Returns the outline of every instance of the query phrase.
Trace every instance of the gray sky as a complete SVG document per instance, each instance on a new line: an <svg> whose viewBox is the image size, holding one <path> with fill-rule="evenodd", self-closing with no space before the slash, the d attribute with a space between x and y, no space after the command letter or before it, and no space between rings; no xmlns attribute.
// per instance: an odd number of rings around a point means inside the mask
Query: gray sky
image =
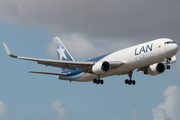
<svg viewBox="0 0 180 120"><path fill-rule="evenodd" d="M15 0L0 0L0 13L4 21L9 22L15 22L29 26L36 25L40 25L44 27L47 27L49 31L55 35L74 34L79 34L87 36L89 38L128 38L134 40L146 41L157 38L164 37L168 37L179 41L180 35L179 36L180 28L180 23L179 25L180 18L179 14L180 8L179 6L180 2L179 0L150 0L152 1L146 0L90 0L50 0Z"/></svg>
<svg viewBox="0 0 180 120"><path fill-rule="evenodd" d="M0 15L2 20L8 24L14 25L33 28L40 26L54 36L59 36L64 43L75 58L87 59L88 56L93 57L127 47L140 43L159 38L166 37L170 38L174 40L180 45L180 23L179 25L180 17L179 13L180 9L180 1L176 0L149 0L151 1L145 0L90 0L45 0L15 0L0 0ZM56 53L51 42L47 46L47 53L52 56L56 56ZM82 47L81 43L85 44Z"/></svg>

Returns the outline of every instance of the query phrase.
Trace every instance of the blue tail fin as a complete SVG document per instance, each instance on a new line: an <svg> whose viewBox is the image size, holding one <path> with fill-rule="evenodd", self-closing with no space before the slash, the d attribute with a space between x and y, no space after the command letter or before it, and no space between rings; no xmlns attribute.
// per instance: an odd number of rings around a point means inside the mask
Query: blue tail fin
<svg viewBox="0 0 180 120"><path fill-rule="evenodd" d="M74 59L73 58L65 47L58 37L57 37L53 38L53 39L55 46L58 56L59 60L65 60L70 61L74 61Z"/></svg>

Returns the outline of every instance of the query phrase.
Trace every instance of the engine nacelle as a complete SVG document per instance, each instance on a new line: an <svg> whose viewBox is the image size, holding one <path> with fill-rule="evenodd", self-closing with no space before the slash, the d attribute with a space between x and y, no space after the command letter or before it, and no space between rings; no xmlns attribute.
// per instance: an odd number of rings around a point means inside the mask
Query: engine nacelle
<svg viewBox="0 0 180 120"><path fill-rule="evenodd" d="M163 73L165 71L165 67L163 63L156 63L154 64L149 66L147 70L143 72L145 73L143 74L149 74L153 76L156 75Z"/></svg>
<svg viewBox="0 0 180 120"><path fill-rule="evenodd" d="M92 72L96 74L101 74L107 72L111 69L111 66L109 62L105 61L103 62L97 62L92 68Z"/></svg>

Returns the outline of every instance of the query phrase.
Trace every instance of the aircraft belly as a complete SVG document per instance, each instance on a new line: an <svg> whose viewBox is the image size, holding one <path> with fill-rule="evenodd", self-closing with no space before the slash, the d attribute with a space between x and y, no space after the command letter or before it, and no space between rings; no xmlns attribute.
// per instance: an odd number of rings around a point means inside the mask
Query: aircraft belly
<svg viewBox="0 0 180 120"><path fill-rule="evenodd" d="M59 79L65 80L74 81L80 78L85 75L85 73L81 73L76 75L70 76L59 76Z"/></svg>
<svg viewBox="0 0 180 120"><path fill-rule="evenodd" d="M85 75L80 78L79 78L73 81L82 82L87 82L91 81L96 78L97 78L97 76L93 74L87 73Z"/></svg>

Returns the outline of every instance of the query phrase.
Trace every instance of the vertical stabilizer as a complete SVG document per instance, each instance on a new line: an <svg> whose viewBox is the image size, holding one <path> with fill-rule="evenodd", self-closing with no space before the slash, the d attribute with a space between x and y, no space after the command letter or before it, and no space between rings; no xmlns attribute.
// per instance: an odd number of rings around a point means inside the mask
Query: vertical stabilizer
<svg viewBox="0 0 180 120"><path fill-rule="evenodd" d="M58 37L54 37L56 38L53 38L53 43L54 41L55 46L58 56L59 60L65 60L70 61L74 61L74 59L73 58L65 47Z"/></svg>

